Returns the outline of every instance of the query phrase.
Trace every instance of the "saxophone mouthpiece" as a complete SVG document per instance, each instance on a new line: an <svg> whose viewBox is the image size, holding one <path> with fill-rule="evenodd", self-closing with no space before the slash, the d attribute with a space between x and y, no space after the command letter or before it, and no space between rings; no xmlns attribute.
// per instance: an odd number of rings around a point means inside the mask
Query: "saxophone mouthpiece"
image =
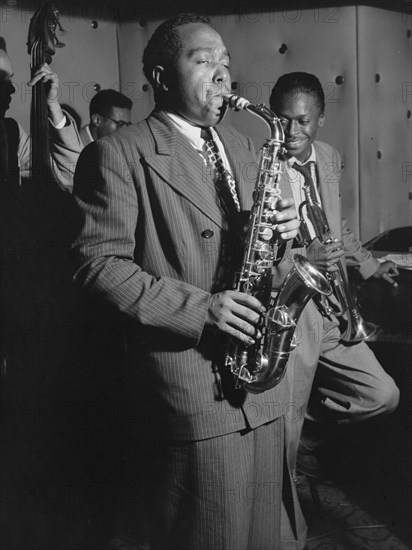
<svg viewBox="0 0 412 550"><path fill-rule="evenodd" d="M244 109L251 103L246 99L230 92L222 92L221 96L222 96L224 103L231 109L237 111Z"/></svg>

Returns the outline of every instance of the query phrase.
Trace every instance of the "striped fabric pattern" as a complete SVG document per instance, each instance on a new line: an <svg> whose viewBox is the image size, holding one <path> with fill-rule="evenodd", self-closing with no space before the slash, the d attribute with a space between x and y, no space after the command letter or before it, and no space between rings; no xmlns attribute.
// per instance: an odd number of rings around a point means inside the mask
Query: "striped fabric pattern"
<svg viewBox="0 0 412 550"><path fill-rule="evenodd" d="M168 444L155 453L160 457L154 468L149 465L153 477L149 477L148 502L153 502L151 549L156 550L220 550L280 549L280 525L282 504L283 441L284 417L255 429L201 441L190 445ZM189 490L183 491L183 486Z"/></svg>
<svg viewBox="0 0 412 550"><path fill-rule="evenodd" d="M164 112L155 112L145 121L117 132L87 146L80 157L76 173L74 195L79 216L79 226L74 248L77 264L76 281L127 317L130 329L129 351L137 388L144 387L140 400L155 410L160 434L173 439L202 439L261 425L284 414L288 406L288 394L283 383L273 390L256 395L236 390L231 376L222 380L215 361L223 356L222 339L217 330L204 330L209 297L215 289L224 250L230 245L231 236L210 175L198 153L174 127ZM235 176L242 210L250 209L257 167L253 143L227 125L221 124L216 129L224 145ZM222 386L226 395L222 398Z"/></svg>
<svg viewBox="0 0 412 550"><path fill-rule="evenodd" d="M86 290L109 304L128 320L129 392L141 412L138 416L154 438L165 447L155 455L164 462L155 470L159 478L155 501L161 524L168 526L165 535L181 530L175 540L178 549L232 548L237 550L255 548L284 548L279 543L279 523L287 539L304 533L304 521L296 527L294 518L301 517L298 504L290 490L283 505L279 506L284 446L284 422L296 422L294 406L291 402L287 376L276 388L257 395L235 389L233 376L217 369L218 358L222 359L222 338L218 331L204 328L210 292L215 292L223 253L230 246L231 236L211 176L199 154L174 127L165 113L156 110L147 120L90 144L84 149L77 165L74 192L78 223L73 249L76 263L75 280ZM241 211L250 210L258 166L252 142L224 123L216 128L235 175ZM169 547L170 539L160 537L153 548ZM273 499L253 498L255 488ZM225 517L218 518L222 506L222 492L226 500ZM301 544L289 539L287 548L298 548ZM218 479L221 489L209 486ZM239 498L232 499L233 491L238 491ZM285 479L290 481L290 472L285 471Z"/></svg>

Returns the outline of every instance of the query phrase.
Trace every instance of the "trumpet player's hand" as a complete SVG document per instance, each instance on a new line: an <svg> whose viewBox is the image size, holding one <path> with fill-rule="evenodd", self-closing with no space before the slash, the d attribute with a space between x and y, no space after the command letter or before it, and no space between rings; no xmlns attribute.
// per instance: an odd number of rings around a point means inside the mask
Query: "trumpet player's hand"
<svg viewBox="0 0 412 550"><path fill-rule="evenodd" d="M393 262L389 261L383 261L379 266L377 271L373 275L373 277L379 278L383 279L396 288L398 284L392 277L398 276L399 272L397 266Z"/></svg>
<svg viewBox="0 0 412 550"><path fill-rule="evenodd" d="M259 327L262 320L262 315L265 311L263 305L254 297L238 291L227 290L219 293L212 294L209 300L208 315L205 323L216 327L220 330L232 336L237 338L246 344L253 344L256 338L261 338L261 333Z"/></svg>
<svg viewBox="0 0 412 550"><path fill-rule="evenodd" d="M294 204L293 198L287 198L279 201L276 206L276 212L272 218L271 221L274 225L280 239L285 240L294 239L297 235L300 223L299 219L297 217L297 213Z"/></svg>
<svg viewBox="0 0 412 550"><path fill-rule="evenodd" d="M307 259L314 265L322 271L327 271L332 272L337 270L337 264L342 256L344 256L343 242L336 239L329 243L325 244L320 242L318 238L314 238L307 248Z"/></svg>

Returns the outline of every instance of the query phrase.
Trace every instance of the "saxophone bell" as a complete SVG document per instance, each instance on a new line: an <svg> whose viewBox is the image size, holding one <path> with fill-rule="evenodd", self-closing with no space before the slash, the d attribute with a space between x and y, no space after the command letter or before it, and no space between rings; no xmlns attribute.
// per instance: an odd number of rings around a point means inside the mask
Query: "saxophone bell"
<svg viewBox="0 0 412 550"><path fill-rule="evenodd" d="M284 377L289 356L296 346L295 337L295 329L300 316L308 301L316 294L327 295L331 294L332 290L328 281L307 259L297 253L293 258L293 267L289 272L282 285L276 297L271 297L268 310L265 315L262 330L262 338L253 345L248 347L232 339L227 353L225 365L230 368L236 379L236 387L242 387L252 393L260 393L276 386Z"/></svg>

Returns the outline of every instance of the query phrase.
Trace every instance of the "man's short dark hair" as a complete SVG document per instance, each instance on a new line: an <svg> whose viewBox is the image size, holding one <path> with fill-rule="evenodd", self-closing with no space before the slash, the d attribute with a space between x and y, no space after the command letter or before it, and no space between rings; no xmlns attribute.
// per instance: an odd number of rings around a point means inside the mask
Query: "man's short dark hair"
<svg viewBox="0 0 412 550"><path fill-rule="evenodd" d="M191 23L203 23L211 26L211 21L209 17L193 13L182 13L172 18L167 20L157 27L150 39L144 51L142 60L143 62L143 71L148 81L153 85L153 70L156 65L161 65L166 69L173 64L182 48L181 38L177 29L183 25Z"/></svg>
<svg viewBox="0 0 412 550"><path fill-rule="evenodd" d="M94 114L99 114L102 116L107 116L110 112L113 107L114 107L132 110L132 102L130 98L119 92L115 90L109 89L99 91L91 100L89 107L90 117Z"/></svg>
<svg viewBox="0 0 412 550"><path fill-rule="evenodd" d="M321 83L315 75L303 72L294 72L292 73L284 74L278 79L272 90L270 98L270 108L276 113L283 96L286 96L290 99L299 99L299 96L303 93L310 94L314 96L323 114L325 107L325 95Z"/></svg>
<svg viewBox="0 0 412 550"><path fill-rule="evenodd" d="M6 43L4 37L0 36L0 49L5 51L7 53Z"/></svg>

